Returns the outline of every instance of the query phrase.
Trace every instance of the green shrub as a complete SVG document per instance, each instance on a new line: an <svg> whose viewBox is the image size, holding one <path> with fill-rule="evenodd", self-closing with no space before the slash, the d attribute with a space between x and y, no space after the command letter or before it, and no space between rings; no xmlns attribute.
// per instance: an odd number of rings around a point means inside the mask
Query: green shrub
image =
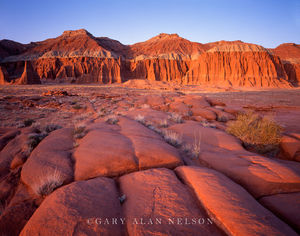
<svg viewBox="0 0 300 236"><path fill-rule="evenodd" d="M282 128L272 119L268 117L262 117L252 112L247 113L238 115L237 120L228 123L227 132L239 138L244 144L247 149L252 149L260 153L265 153L275 151L278 147L281 138L281 134Z"/></svg>

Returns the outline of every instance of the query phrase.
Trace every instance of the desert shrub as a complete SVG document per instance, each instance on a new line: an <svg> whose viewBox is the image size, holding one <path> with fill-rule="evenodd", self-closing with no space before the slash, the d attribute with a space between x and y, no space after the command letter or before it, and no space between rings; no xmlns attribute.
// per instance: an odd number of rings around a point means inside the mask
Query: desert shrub
<svg viewBox="0 0 300 236"><path fill-rule="evenodd" d="M33 187L34 192L38 195L44 197L48 195L53 192L56 188L60 187L63 183L63 178L61 174L55 169L52 173L49 173L45 175L40 179L39 183L34 186Z"/></svg>
<svg viewBox="0 0 300 236"><path fill-rule="evenodd" d="M189 116L193 116L193 112L190 110L189 110L186 115Z"/></svg>
<svg viewBox="0 0 300 236"><path fill-rule="evenodd" d="M163 136L166 142L176 147L180 146L182 142L182 140L181 136L177 133L171 130L166 130L163 132Z"/></svg>
<svg viewBox="0 0 300 236"><path fill-rule="evenodd" d="M159 127L166 128L169 126L168 121L167 119L161 119L159 122Z"/></svg>
<svg viewBox="0 0 300 236"><path fill-rule="evenodd" d="M220 115L217 116L217 121L222 122L227 122L228 120L228 118L226 116L222 115L218 116Z"/></svg>
<svg viewBox="0 0 300 236"><path fill-rule="evenodd" d="M116 115L111 115L107 117L106 116L105 122L109 123L107 124L113 124L111 125L116 124L117 124L119 120L118 119Z"/></svg>
<svg viewBox="0 0 300 236"><path fill-rule="evenodd" d="M142 124L145 124L146 121L144 116L140 114L137 115L137 117L136 115L134 119L138 122Z"/></svg>
<svg viewBox="0 0 300 236"><path fill-rule="evenodd" d="M72 106L74 110L75 109L78 110L83 108L80 104L76 104Z"/></svg>
<svg viewBox="0 0 300 236"><path fill-rule="evenodd" d="M169 119L177 123L183 123L182 116L180 114L176 113L171 113L169 117Z"/></svg>
<svg viewBox="0 0 300 236"><path fill-rule="evenodd" d="M203 122L200 122L203 127L208 128L216 128L216 125L212 123L210 123L206 121L201 121Z"/></svg>
<svg viewBox="0 0 300 236"><path fill-rule="evenodd" d="M282 128L272 119L268 117L262 117L252 112L246 112L248 113L238 115L237 119L236 121L232 121L228 124L227 131L231 134L239 138L244 144L246 148L251 149L260 153L265 153L273 151L277 149L281 138L281 134Z"/></svg>
<svg viewBox="0 0 300 236"><path fill-rule="evenodd" d="M48 134L44 132L40 133L32 133L28 135L28 143L27 143L29 148L31 149L29 150L33 150Z"/></svg>
<svg viewBox="0 0 300 236"><path fill-rule="evenodd" d="M193 158L198 158L201 152L201 145L202 133L201 134L200 131L198 135L194 134L194 140L193 144L186 144L183 146L183 150L187 153Z"/></svg>
<svg viewBox="0 0 300 236"><path fill-rule="evenodd" d="M75 127L73 134L75 139L80 139L84 137L87 133L86 126L84 125L79 125Z"/></svg>
<svg viewBox="0 0 300 236"><path fill-rule="evenodd" d="M24 126L27 127L31 126L35 121L34 120L29 118L30 119L25 119L23 122Z"/></svg>
<svg viewBox="0 0 300 236"><path fill-rule="evenodd" d="M45 131L48 133L49 133L55 130L63 128L59 125L55 124L49 124L45 127Z"/></svg>

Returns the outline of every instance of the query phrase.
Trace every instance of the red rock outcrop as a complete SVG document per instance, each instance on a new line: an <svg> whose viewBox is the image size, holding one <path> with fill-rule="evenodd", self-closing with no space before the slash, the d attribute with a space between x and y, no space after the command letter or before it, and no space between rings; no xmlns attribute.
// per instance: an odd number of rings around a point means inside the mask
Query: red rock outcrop
<svg viewBox="0 0 300 236"><path fill-rule="evenodd" d="M285 43L287 44L282 44L272 50L275 55L279 56L282 60L285 69L290 81L296 86L300 86L300 46L299 44L289 43Z"/></svg>
<svg viewBox="0 0 300 236"><path fill-rule="evenodd" d="M225 44L214 47L198 57L198 59L192 61L189 70L183 79L183 83L188 84L213 84L222 86L262 87L289 87L288 76L286 75L284 67L279 58L270 54L267 50L260 46L256 45L243 43L231 44L226 44Z"/></svg>
<svg viewBox="0 0 300 236"><path fill-rule="evenodd" d="M264 208L243 188L232 181L224 175L210 169L199 167L183 167L183 166L176 169L177 174L182 178L184 182L192 188L200 202L207 210L210 216L214 217L220 227L229 235L262 235L266 234L271 235L296 235L296 233L287 225L276 217L269 211Z"/></svg>
<svg viewBox="0 0 300 236"><path fill-rule="evenodd" d="M6 67L0 66L0 85L9 84L8 80L7 82L8 76L8 74L5 68Z"/></svg>
<svg viewBox="0 0 300 236"><path fill-rule="evenodd" d="M120 83L132 79L142 79L175 82L181 84L205 84L225 86L262 87L288 87L298 84L300 76L300 64L295 62L295 58L298 57L298 45L288 45L283 47L293 48L286 52L279 47L273 50L266 49L261 46L237 41L222 41L205 44L193 42L180 37L176 34L161 34L144 42L129 45L124 45L117 41L103 37L95 37L85 30L66 31L59 37L27 45L10 53L3 53L1 64L9 73L4 77L4 72L0 73L0 82L14 80L20 76L20 62L30 61L40 80L53 80L80 83ZM29 83L37 79L26 79L21 79L17 84ZM3 51L9 51L9 47L5 43Z"/></svg>
<svg viewBox="0 0 300 236"><path fill-rule="evenodd" d="M112 179L104 178L95 178L87 181L79 181L68 185L59 189L45 199L41 205L32 216L21 232L21 236L38 235L110 235L122 235L122 224L99 224L99 219L106 219L121 218L121 207L118 199L117 190L114 182Z"/></svg>
<svg viewBox="0 0 300 236"><path fill-rule="evenodd" d="M29 61L25 61L24 71L23 72L20 78L19 78L12 82L14 84L20 84L24 85L29 84L39 84L41 83L40 78L36 73L32 66L31 62Z"/></svg>

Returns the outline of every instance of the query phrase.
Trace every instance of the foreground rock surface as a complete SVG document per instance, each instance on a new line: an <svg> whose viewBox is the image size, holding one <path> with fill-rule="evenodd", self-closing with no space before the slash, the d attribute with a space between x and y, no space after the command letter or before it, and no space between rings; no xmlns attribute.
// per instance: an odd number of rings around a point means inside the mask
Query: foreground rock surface
<svg viewBox="0 0 300 236"><path fill-rule="evenodd" d="M201 146L201 151L198 157L199 161L193 164L204 164L226 175L244 187L256 197L280 193L300 191L300 169L296 166L293 168L283 162L281 162L246 151L238 140L232 136L222 131L210 128L205 128L194 122L190 121L185 123L172 126L169 128L183 135L182 136L183 142L192 145L200 140Z"/></svg>
<svg viewBox="0 0 300 236"><path fill-rule="evenodd" d="M296 94L285 103L300 104L295 91L291 92L267 91L243 93L218 93L202 96L198 93L199 86L167 87L167 83L157 81L144 87L140 80L131 83L142 87L135 89L115 85L107 86L92 85L80 86L60 85L61 90L53 89L53 85L29 86L3 86L0 98L0 116L3 126L31 126L24 128L0 128L0 213L0 235L19 235L23 228L30 235L114 235L118 234L127 235L251 235L292 235L290 227L299 233L298 214L300 183L300 163L290 160L282 160L260 155L246 151L239 140L226 132L227 121L234 118L242 110L231 104L227 108L222 99L241 101L252 96L253 103L266 97L272 97L272 102ZM295 128L286 130L288 137L299 140L297 116L300 110L295 110L291 120L289 111L285 120L292 123ZM105 228L107 224L103 225L107 217L116 217L120 228ZM215 114L212 121L193 113L193 109L198 111L205 110ZM254 106L246 109L257 109L264 112L274 112L274 108ZM158 83L162 85L161 90L170 89L164 92L151 88ZM293 157L298 153L291 145L288 149ZM59 125L66 128L51 132ZM49 91L50 96L44 96L43 91ZM53 120L63 123L52 124ZM34 113L34 120L29 119ZM129 221L121 222L126 217Z"/></svg>
<svg viewBox="0 0 300 236"><path fill-rule="evenodd" d="M291 228L266 209L262 207L259 203L240 186L233 182L225 176L213 170L197 167L177 167L176 172L183 180L187 184L193 189L199 201L206 209L209 215L217 221L219 226L223 229L230 235L297 235Z"/></svg>
<svg viewBox="0 0 300 236"><path fill-rule="evenodd" d="M279 155L280 158L290 160L296 161L300 162L300 140L299 134L294 134L294 136L284 136L282 139L280 144L281 152ZM297 138L298 136L299 138Z"/></svg>
<svg viewBox="0 0 300 236"><path fill-rule="evenodd" d="M22 169L21 176L22 181L27 185L31 187L38 195L45 195L49 194L53 190L50 186L57 187L63 184L70 183L73 179L73 167L71 157L71 152L70 152L73 147L73 129L65 128L66 129L61 129L51 132L49 136L44 139L34 150L24 165Z"/></svg>
<svg viewBox="0 0 300 236"><path fill-rule="evenodd" d="M196 201L190 194L186 187L179 181L172 170L164 169L153 169L129 174L121 177L119 181L122 193L126 195L126 200L123 205L124 216L127 218L126 226L129 235L223 235L214 222L208 223L208 217L204 209L198 206ZM197 224L191 224L192 219L196 220ZM139 224L133 224L136 218ZM160 220L161 224L157 224L157 219ZM141 219L145 223L141 225ZM200 218L200 223L197 222Z"/></svg>
<svg viewBox="0 0 300 236"><path fill-rule="evenodd" d="M300 213L299 215L300 209L300 192L295 193L279 194L264 197L259 200L262 205L269 209L277 215L288 223L299 233L300 233Z"/></svg>
<svg viewBox="0 0 300 236"><path fill-rule="evenodd" d="M20 235L24 236L39 235L89 235L121 235L122 231L121 224L110 224L105 225L96 224L96 218L121 218L121 209L115 185L113 180L105 178L97 178L87 181L79 181L58 189L45 199L41 205L30 219L22 231Z"/></svg>
<svg viewBox="0 0 300 236"><path fill-rule="evenodd" d="M118 176L134 171L157 167L161 167L174 168L182 164L183 164L177 150L173 147L164 142L164 141L159 135L135 121L121 116L117 125L111 125L101 122L97 123L90 129L92 129L81 141L78 147L74 153L75 163L75 179L79 180L91 178L98 176L107 176L111 177Z"/></svg>
<svg viewBox="0 0 300 236"><path fill-rule="evenodd" d="M105 131L98 129L90 132L84 137L79 146L76 150L74 154L75 164L75 180L81 180L91 178L98 176L117 176L132 171L137 170L137 166L134 153L132 147L132 145L129 139L112 130L110 131Z"/></svg>

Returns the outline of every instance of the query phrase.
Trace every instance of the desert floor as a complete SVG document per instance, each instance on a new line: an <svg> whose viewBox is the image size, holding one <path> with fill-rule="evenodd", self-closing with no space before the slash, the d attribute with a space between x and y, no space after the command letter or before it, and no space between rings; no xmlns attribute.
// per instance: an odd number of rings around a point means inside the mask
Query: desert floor
<svg viewBox="0 0 300 236"><path fill-rule="evenodd" d="M239 110L252 110L263 115L267 115L274 118L277 122L283 126L287 132L300 132L300 89L260 89L255 90L251 89L225 89L213 87L187 86L169 86L165 84L152 84L148 85L143 83L132 86L106 85L52 85L0 86L0 118L2 127L21 126L24 120L29 119L44 125L54 123L65 127L69 127L81 121L87 121L103 114L107 115L118 111L136 107L135 101L138 97L146 95L162 95L170 98L185 94L201 95L224 102L226 105ZM62 91L66 91L70 96L42 96L48 91Z"/></svg>
<svg viewBox="0 0 300 236"><path fill-rule="evenodd" d="M123 84L109 85L68 85L0 86L0 235L73 235L80 234L91 235L103 233L109 235L288 235L297 235L300 231L300 89L266 89L262 90L224 89L216 87L182 86L137 81ZM248 110L272 118L283 127L280 149L276 155L260 154L247 150L239 139L227 133L227 125L236 119L238 114ZM116 224L111 223L113 218L117 218Z"/></svg>

